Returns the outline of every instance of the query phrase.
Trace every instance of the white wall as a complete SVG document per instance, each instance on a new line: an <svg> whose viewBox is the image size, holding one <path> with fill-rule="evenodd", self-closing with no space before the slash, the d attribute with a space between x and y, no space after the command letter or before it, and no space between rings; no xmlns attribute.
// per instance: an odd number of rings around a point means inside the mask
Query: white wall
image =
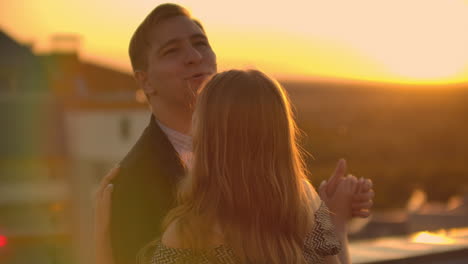
<svg viewBox="0 0 468 264"><path fill-rule="evenodd" d="M71 158L70 184L72 208L74 217L72 227L73 245L76 263L83 264L94 263L93 253L94 249L93 218L93 201L94 193L101 178L106 175L110 168L122 159L133 146L149 123L151 113L147 110L131 111L111 110L104 111L91 111L69 112L65 114L65 125L67 146L70 152ZM128 126L128 137L122 137L121 125L126 118Z"/></svg>
<svg viewBox="0 0 468 264"><path fill-rule="evenodd" d="M106 110L108 111L68 112L65 117L68 148L73 159L108 162L114 163L121 160L131 148L140 136L145 127L149 124L150 112L145 110L133 111L115 111ZM121 124L125 118L128 120L129 129L128 138L122 137L121 128Z"/></svg>

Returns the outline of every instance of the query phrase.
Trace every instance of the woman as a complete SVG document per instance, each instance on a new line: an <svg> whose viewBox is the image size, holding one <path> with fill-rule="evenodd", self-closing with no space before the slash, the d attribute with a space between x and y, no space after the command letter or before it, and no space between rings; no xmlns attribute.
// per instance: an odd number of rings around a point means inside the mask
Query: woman
<svg viewBox="0 0 468 264"><path fill-rule="evenodd" d="M259 71L253 70L246 71L232 70L215 75L200 92L195 109L192 128L194 151L193 167L188 176L180 183L178 205L166 216L165 229L162 238L157 239L141 251L140 263L333 263L348 263L346 222L351 216L349 201L352 194L356 191L357 179L351 176L342 179L332 200L326 201L334 215L331 219L328 210L308 181L300 149L297 143L297 130L287 95L278 83ZM340 259L336 256L341 248ZM328 197L326 193L321 193L322 197Z"/></svg>

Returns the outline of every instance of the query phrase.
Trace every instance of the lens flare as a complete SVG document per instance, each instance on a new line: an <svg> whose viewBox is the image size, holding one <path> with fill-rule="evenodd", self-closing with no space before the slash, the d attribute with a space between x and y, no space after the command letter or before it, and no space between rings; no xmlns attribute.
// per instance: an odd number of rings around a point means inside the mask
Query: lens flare
<svg viewBox="0 0 468 264"><path fill-rule="evenodd" d="M0 248L6 246L8 242L7 239L8 238L2 235L0 235Z"/></svg>

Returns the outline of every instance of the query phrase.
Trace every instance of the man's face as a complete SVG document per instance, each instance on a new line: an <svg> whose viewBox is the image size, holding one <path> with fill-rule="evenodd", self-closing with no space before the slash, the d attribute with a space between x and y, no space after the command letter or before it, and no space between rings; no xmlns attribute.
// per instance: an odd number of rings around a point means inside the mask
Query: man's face
<svg viewBox="0 0 468 264"><path fill-rule="evenodd" d="M190 109L193 105L197 91L206 79L217 71L216 64L216 56L210 45L204 32L189 18L182 16L177 16L165 20L160 23L154 28L151 40L151 46L148 56L147 84L150 88L155 91L154 96L159 97L158 100L173 109Z"/></svg>

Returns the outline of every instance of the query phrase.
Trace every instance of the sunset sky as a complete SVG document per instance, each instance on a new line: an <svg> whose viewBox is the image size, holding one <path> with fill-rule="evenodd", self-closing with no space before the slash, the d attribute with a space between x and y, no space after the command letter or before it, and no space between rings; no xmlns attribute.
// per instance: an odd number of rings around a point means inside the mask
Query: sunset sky
<svg viewBox="0 0 468 264"><path fill-rule="evenodd" d="M256 67L281 78L337 78L412 83L443 83L468 82L468 0L357 0L353 1L321 0L258 1L250 0L223 1L218 0L188 0L175 2L189 8L194 16L200 19L206 28L210 41L218 56L218 63L221 69L236 67ZM57 33L75 33L81 36L80 56L85 60L107 65L125 71L131 71L127 52L128 42L135 29L144 18L160 1L140 0L136 1L110 0L93 1L89 0L74 1L54 0L1 0L0 5L0 28L21 42L31 44L38 53L50 51L50 35Z"/></svg>

